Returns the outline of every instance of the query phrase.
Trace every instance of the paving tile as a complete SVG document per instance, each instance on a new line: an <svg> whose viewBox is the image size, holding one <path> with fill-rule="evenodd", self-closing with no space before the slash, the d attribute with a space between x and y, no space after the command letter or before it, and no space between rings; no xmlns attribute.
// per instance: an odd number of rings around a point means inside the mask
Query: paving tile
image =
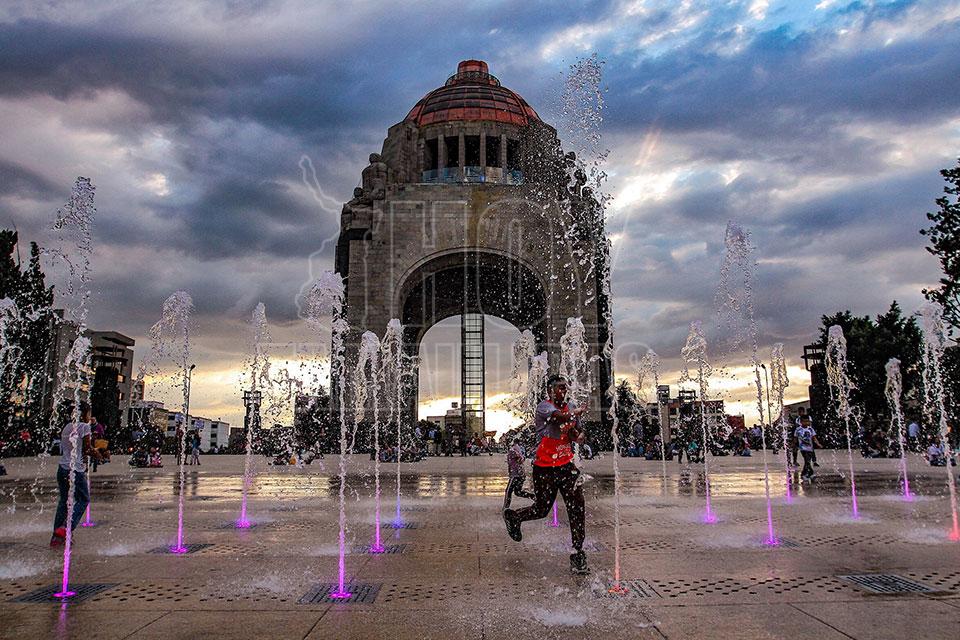
<svg viewBox="0 0 960 640"><path fill-rule="evenodd" d="M801 604L794 605L799 609L825 622L858 640L901 640L905 638L912 640L951 640L960 636L960 610L940 601L918 598L890 599L870 598L860 602Z"/></svg>
<svg viewBox="0 0 960 640"><path fill-rule="evenodd" d="M463 611L411 610L383 612L349 610L347 605L339 605L334 607L323 616L305 640L365 640L388 637L392 640L479 640L484 636L480 612L467 610Z"/></svg>
<svg viewBox="0 0 960 640"><path fill-rule="evenodd" d="M825 624L786 604L691 605L683 606L667 606L652 604L648 614L667 638L707 640L734 640L739 639L762 640L793 640L803 638L815 638L819 640L837 640L848 638Z"/></svg>
<svg viewBox="0 0 960 640"><path fill-rule="evenodd" d="M12 611L0 609L0 640L43 640L77 638L88 640L117 640L128 637L132 633L158 619L166 613L161 611L104 611L81 604L64 608L59 605L32 605Z"/></svg>
<svg viewBox="0 0 960 640"><path fill-rule="evenodd" d="M302 639L321 617L322 613L307 610L285 612L205 611L173 611L163 616L128 637L132 640L194 640L200 638L268 638L272 640Z"/></svg>

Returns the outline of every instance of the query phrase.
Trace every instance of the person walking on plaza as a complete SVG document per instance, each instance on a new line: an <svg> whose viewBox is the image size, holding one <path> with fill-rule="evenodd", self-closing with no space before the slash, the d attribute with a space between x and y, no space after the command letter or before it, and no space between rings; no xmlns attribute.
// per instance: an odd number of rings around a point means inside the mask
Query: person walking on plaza
<svg viewBox="0 0 960 640"><path fill-rule="evenodd" d="M507 460L509 479L505 494L503 509L510 508L513 494L524 498L535 499L535 494L523 489L525 478L525 452L520 442L519 438L515 438L507 453Z"/></svg>
<svg viewBox="0 0 960 640"><path fill-rule="evenodd" d="M192 435L191 441L192 449L192 464L199 466L200 462L199 455L200 457L200 451L201 441L199 433L195 431Z"/></svg>
<svg viewBox="0 0 960 640"><path fill-rule="evenodd" d="M801 479L811 480L814 476L814 469L812 463L814 456L814 446L820 447L815 431L811 426L802 424L795 429L794 436L803 459L803 468L801 472Z"/></svg>
<svg viewBox="0 0 960 640"><path fill-rule="evenodd" d="M100 455L98 451L92 447L90 419L91 409L87 402L80 402L80 422L67 422L61 430L61 455L57 471L57 480L59 495L59 500L53 527L54 531L49 546L54 547L64 544L67 534L66 524L71 471L73 476L74 502L70 528L75 531L89 503L89 488L86 471L86 457L98 459ZM66 406L65 415L72 415L72 407Z"/></svg>
<svg viewBox="0 0 960 640"><path fill-rule="evenodd" d="M573 400L567 400L567 382L562 376L554 375L547 382L548 398L538 405L535 412L535 431L540 439L533 464L534 505L519 510L505 509L503 515L508 534L516 542L522 541L521 524L526 521L544 518L549 514L559 491L564 500L570 525L573 553L570 557L571 570L578 574L589 573L583 547L585 532L585 505L582 485L579 481L581 473L574 463L573 442L583 443L584 437L581 427L581 417L586 409L577 407Z"/></svg>

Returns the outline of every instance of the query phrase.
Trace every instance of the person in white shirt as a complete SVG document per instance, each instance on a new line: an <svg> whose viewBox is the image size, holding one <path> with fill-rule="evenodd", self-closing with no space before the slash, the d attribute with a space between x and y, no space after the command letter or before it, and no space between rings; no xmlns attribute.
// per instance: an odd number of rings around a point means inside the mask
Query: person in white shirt
<svg viewBox="0 0 960 640"><path fill-rule="evenodd" d="M66 541L67 531L66 526L71 470L73 475L74 502L70 530L75 530L84 514L89 501L89 491L86 472L86 460L87 456L100 459L100 454L91 444L91 407L85 402L80 402L80 421L66 423L61 432L60 442L61 456L57 470L57 479L59 494L59 500L54 523L54 530L50 543L51 548L61 545ZM72 407L67 414L72 414Z"/></svg>

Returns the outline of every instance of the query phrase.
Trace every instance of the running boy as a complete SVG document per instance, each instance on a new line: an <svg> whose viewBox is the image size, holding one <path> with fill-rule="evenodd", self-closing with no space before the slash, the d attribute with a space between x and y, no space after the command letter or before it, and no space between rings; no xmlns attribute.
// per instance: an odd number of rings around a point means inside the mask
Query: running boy
<svg viewBox="0 0 960 640"><path fill-rule="evenodd" d="M507 453L507 460L509 479L505 494L503 509L509 509L513 495L531 499L536 498L534 494L523 489L525 481L525 453L524 449L520 443L520 437L515 437Z"/></svg>
<svg viewBox="0 0 960 640"><path fill-rule="evenodd" d="M548 399L538 404L535 415L535 431L540 438L532 472L535 501L533 505L516 511L509 509L503 511L508 534L515 541L522 541L521 523L525 521L544 518L549 514L559 491L564 500L570 524L573 553L570 557L571 570L575 573L584 574L589 572L583 548L585 533L585 507L583 489L579 482L580 472L574 464L573 442L583 443L584 436L580 427L581 417L586 409L576 407L575 402L566 400L567 382L562 376L554 375L547 382Z"/></svg>

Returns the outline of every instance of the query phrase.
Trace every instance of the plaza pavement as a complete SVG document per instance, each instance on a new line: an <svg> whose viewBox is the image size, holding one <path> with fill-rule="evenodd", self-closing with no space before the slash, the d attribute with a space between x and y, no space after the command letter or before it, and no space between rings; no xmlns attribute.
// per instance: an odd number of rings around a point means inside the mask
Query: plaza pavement
<svg viewBox="0 0 960 640"><path fill-rule="evenodd" d="M624 493L621 503L621 577L629 595L609 595L614 555L614 509L610 456L587 462L587 547L593 574L583 579L568 574L569 533L561 503L559 529L542 522L526 523L521 545L506 537L500 513L505 478L503 457L437 458L401 466L402 518L410 528L388 529L395 507L395 465L382 465L383 542L395 554L365 554L374 534L373 465L364 455L349 458L346 576L356 593L376 593L372 602L331 603L307 601L318 584L337 580L337 456L304 468L267 466L260 457L249 508L253 529L233 529L240 502L242 457L204 455L202 467L186 467L185 543L210 545L182 557L153 552L176 538L176 468L168 457L162 470L131 469L119 458L92 476L94 527L77 531L71 582L105 587L89 599L68 605L16 601L60 581L62 553L47 548L55 498L54 461L48 462L39 478L36 460L5 460L10 475L0 479L0 638L328 638L453 639L594 638L897 638L960 638L960 545L947 540L950 517L943 470L912 459L910 479L919 496L912 503L899 500L895 461L855 459L862 518L852 520L846 480L836 472L832 452L820 452L820 476L787 505L779 459L771 459L772 509L781 546L765 547L766 514L760 457L710 459L717 524L704 525L702 468L668 463L665 483L660 462L621 458ZM929 592L874 594L843 576L888 573L929 587Z"/></svg>

